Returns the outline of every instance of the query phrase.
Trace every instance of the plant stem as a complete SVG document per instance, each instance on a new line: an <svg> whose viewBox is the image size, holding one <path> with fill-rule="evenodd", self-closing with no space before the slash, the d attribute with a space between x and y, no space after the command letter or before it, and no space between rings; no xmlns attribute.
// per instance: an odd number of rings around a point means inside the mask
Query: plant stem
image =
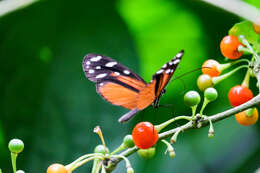
<svg viewBox="0 0 260 173"><path fill-rule="evenodd" d="M100 163L100 159L94 159L93 165L91 173L98 173L100 168L99 163Z"/></svg>
<svg viewBox="0 0 260 173"><path fill-rule="evenodd" d="M93 157L91 157L76 163L77 164L73 165L75 166L70 169L71 172L77 168L81 166L87 162L92 161L90 160L98 159L103 160L104 158L103 157L95 156Z"/></svg>
<svg viewBox="0 0 260 173"><path fill-rule="evenodd" d="M243 62L247 62L249 64L250 61L247 59L238 59L238 60L223 64L220 65L218 69L218 71L222 71L225 70L230 67L238 63ZM245 48L247 51L248 49L242 46L241 47L243 50Z"/></svg>
<svg viewBox="0 0 260 173"><path fill-rule="evenodd" d="M163 128L167 127L167 126L175 121L182 119L184 119L190 121L191 119L191 117L187 116L179 116L175 117L161 124L155 126L155 127L157 131L158 132L162 130Z"/></svg>
<svg viewBox="0 0 260 173"><path fill-rule="evenodd" d="M112 155L123 150L127 148L123 143L121 145L112 152L111 153L110 155Z"/></svg>
<svg viewBox="0 0 260 173"><path fill-rule="evenodd" d="M243 81L241 85L245 87L249 88L250 72L250 70L248 67L248 69L245 76Z"/></svg>
<svg viewBox="0 0 260 173"><path fill-rule="evenodd" d="M196 119L195 118L196 110L198 105L193 106L191 107L192 111L192 120Z"/></svg>
<svg viewBox="0 0 260 173"><path fill-rule="evenodd" d="M204 115L203 114L203 112L205 108L210 101L205 97L204 96L204 101L202 107L200 111L200 116Z"/></svg>
<svg viewBox="0 0 260 173"><path fill-rule="evenodd" d="M104 155L100 153L93 153L91 154L87 154L80 157L71 163L65 166L68 170L74 170L74 167L80 162L85 159L89 157L93 157L96 158L94 157L104 158Z"/></svg>
<svg viewBox="0 0 260 173"><path fill-rule="evenodd" d="M248 65L244 65L240 66L227 73L220 76L214 77L213 76L212 81L214 84L215 85L220 82L226 79L232 75L234 73L243 68L248 68Z"/></svg>
<svg viewBox="0 0 260 173"><path fill-rule="evenodd" d="M11 158L12 164L13 172L16 173L16 169L17 171L16 166L16 161L18 154L16 153L12 153L11 151Z"/></svg>

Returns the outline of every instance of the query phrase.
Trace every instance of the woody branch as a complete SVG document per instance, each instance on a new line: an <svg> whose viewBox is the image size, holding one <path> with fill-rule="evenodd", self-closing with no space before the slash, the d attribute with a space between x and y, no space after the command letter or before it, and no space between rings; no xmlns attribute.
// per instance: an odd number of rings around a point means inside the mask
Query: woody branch
<svg viewBox="0 0 260 173"><path fill-rule="evenodd" d="M252 107L257 105L260 104L260 94L259 94L249 101L243 104L220 113L215 114L208 117L213 123L215 123L219 121L232 116L235 114ZM171 136L175 133L181 128L182 132L186 131L190 129L199 129L199 128L207 126L209 124L209 120L207 119L201 118L198 114L195 118L196 121L190 121L187 123L179 127L163 132L159 134L159 140L161 140ZM109 162L108 166L107 166L106 170L108 173L111 172L122 159L120 158L114 159L112 158ZM138 150L137 146L134 147L126 150L120 154L126 157L130 156ZM258 85L260 86L260 71L258 70L256 73ZM259 67L254 68L259 69Z"/></svg>

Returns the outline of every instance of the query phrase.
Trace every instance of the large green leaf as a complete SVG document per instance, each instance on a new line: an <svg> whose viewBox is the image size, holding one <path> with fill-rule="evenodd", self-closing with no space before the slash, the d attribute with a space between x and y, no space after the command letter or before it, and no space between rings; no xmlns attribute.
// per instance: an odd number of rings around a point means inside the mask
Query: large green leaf
<svg viewBox="0 0 260 173"><path fill-rule="evenodd" d="M229 35L234 35L239 37L241 35L245 36L249 43L251 43L258 53L259 51L260 53L260 35L255 32L253 28L253 24L251 22L247 21L243 21L243 22L238 23L233 26L229 31Z"/></svg>

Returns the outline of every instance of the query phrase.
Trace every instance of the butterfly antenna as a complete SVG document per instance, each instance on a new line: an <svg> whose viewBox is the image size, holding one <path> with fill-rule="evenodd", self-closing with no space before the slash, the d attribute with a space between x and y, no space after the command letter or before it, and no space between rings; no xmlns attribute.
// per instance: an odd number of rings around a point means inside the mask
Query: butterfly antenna
<svg viewBox="0 0 260 173"><path fill-rule="evenodd" d="M190 71L184 73L180 75L175 77L173 79L172 78L170 82L171 82L178 79L179 80L181 81L184 87L183 92L180 94L183 94L186 89L186 87L185 83L181 78L187 75L200 70L204 68L212 68L210 67L200 67L202 68L197 68Z"/></svg>
<svg viewBox="0 0 260 173"><path fill-rule="evenodd" d="M171 107L174 105L172 104L161 104L157 106L159 107L171 109Z"/></svg>
<svg viewBox="0 0 260 173"><path fill-rule="evenodd" d="M187 75L200 70L204 68L212 68L210 67L199 67L201 68L197 68L190 71L184 73L180 75L175 77L175 78L172 79L172 81L180 78Z"/></svg>

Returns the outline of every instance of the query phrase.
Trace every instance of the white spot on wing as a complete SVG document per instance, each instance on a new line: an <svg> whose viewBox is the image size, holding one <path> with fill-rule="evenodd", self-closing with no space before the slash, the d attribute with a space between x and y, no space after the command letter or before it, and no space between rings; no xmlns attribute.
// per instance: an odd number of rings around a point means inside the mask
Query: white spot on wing
<svg viewBox="0 0 260 173"><path fill-rule="evenodd" d="M169 74L171 71L171 69L167 69L166 72L166 74Z"/></svg>
<svg viewBox="0 0 260 173"><path fill-rule="evenodd" d="M102 57L100 56L95 56L97 57L92 57L90 60L90 61L95 62L96 62L102 59Z"/></svg>
<svg viewBox="0 0 260 173"><path fill-rule="evenodd" d="M89 65L87 65L86 68L89 68Z"/></svg>
<svg viewBox="0 0 260 173"><path fill-rule="evenodd" d="M105 73L103 73L96 76L97 80L98 78L102 78L108 75Z"/></svg>
<svg viewBox="0 0 260 173"><path fill-rule="evenodd" d="M162 68L166 68L167 66L167 64L164 64L162 67Z"/></svg>
<svg viewBox="0 0 260 173"><path fill-rule="evenodd" d="M104 65L107 67L112 67L118 63L116 62L109 62Z"/></svg>
<svg viewBox="0 0 260 173"><path fill-rule="evenodd" d="M102 86L105 84L103 83L98 84L101 86Z"/></svg>
<svg viewBox="0 0 260 173"><path fill-rule="evenodd" d="M89 60L88 62L87 60L86 65L90 65L91 64Z"/></svg>
<svg viewBox="0 0 260 173"><path fill-rule="evenodd" d="M115 75L118 76L121 74L118 72L114 72Z"/></svg>
<svg viewBox="0 0 260 173"><path fill-rule="evenodd" d="M163 68L162 70L161 68L160 70L156 72L156 74L160 74L164 72Z"/></svg>
<svg viewBox="0 0 260 173"><path fill-rule="evenodd" d="M101 66L96 66L96 69L101 69Z"/></svg>
<svg viewBox="0 0 260 173"><path fill-rule="evenodd" d="M171 61L170 60L169 65L173 65L173 61Z"/></svg>
<svg viewBox="0 0 260 173"><path fill-rule="evenodd" d="M180 58L181 57L183 53L179 53L175 56L178 58Z"/></svg>
<svg viewBox="0 0 260 173"><path fill-rule="evenodd" d="M180 62L180 59L177 59L173 61L173 64L176 64Z"/></svg>
<svg viewBox="0 0 260 173"><path fill-rule="evenodd" d="M130 73L130 71L126 70L124 70L123 73L129 75Z"/></svg>
<svg viewBox="0 0 260 173"><path fill-rule="evenodd" d="M90 69L88 72L91 74L95 72L93 69Z"/></svg>

